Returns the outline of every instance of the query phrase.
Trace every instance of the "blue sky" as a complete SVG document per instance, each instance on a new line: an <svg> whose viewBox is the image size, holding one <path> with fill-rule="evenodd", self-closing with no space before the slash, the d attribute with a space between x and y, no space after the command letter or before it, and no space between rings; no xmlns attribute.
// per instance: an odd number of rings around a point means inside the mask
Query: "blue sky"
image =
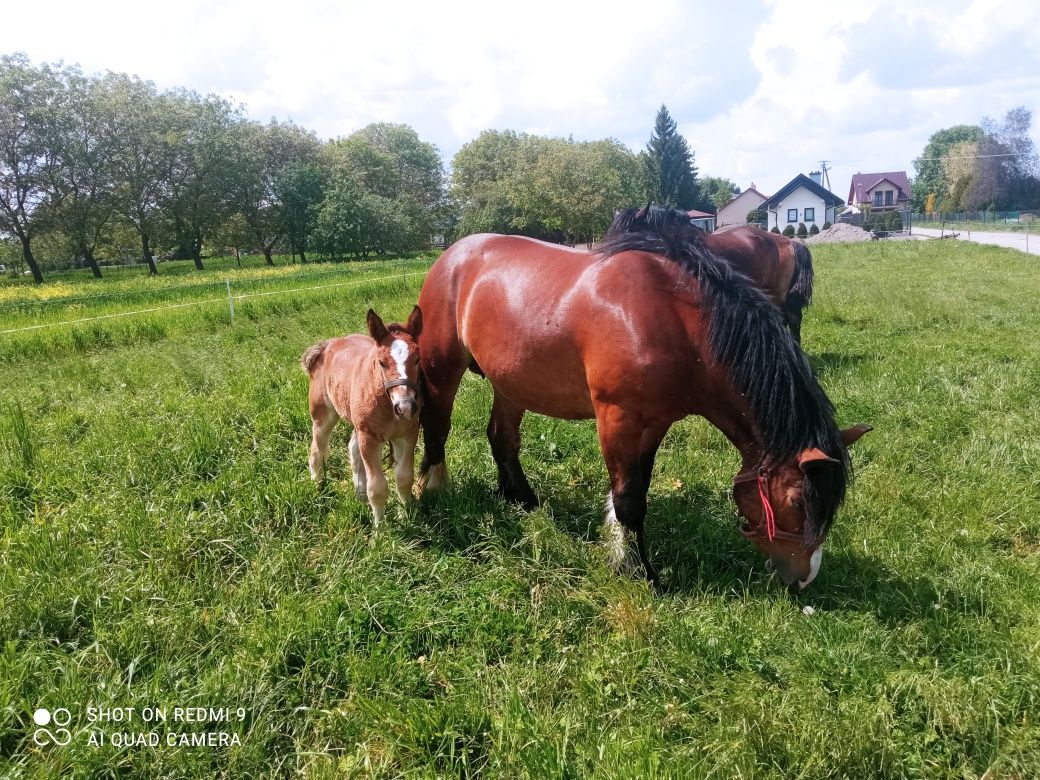
<svg viewBox="0 0 1040 780"><path fill-rule="evenodd" d="M175 4L145 4L137 0L96 0L90 3L60 1L8 7L0 34L0 52L25 51L33 60L78 63L87 71L126 71L154 81L161 87L183 86L232 98L257 119L290 118L326 137L346 135L372 121L406 122L439 148L446 160L484 128L509 129L584 139L615 137L637 150L646 143L658 105L666 103L696 153L699 171L774 192L796 174L830 160L832 190L844 198L852 172L907 168L935 129L1001 115L1013 106L1040 107L1040 6L1022 2L793 2L546 2L336 2L325 0L285 2L183 0Z"/></svg>

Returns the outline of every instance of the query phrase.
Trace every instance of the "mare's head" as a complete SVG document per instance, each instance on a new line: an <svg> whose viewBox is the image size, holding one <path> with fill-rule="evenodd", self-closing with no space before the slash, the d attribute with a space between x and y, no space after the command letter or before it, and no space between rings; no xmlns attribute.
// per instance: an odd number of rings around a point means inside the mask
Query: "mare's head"
<svg viewBox="0 0 1040 780"><path fill-rule="evenodd" d="M390 400L395 416L404 419L411 419L417 415L421 401L419 393L419 349L416 341L422 329L422 312L416 305L410 315L406 324L391 323L388 327L371 308L367 314L367 324L370 336L376 343L378 365L382 375L383 386Z"/></svg>
<svg viewBox="0 0 1040 780"><path fill-rule="evenodd" d="M802 590L811 583L819 571L825 538L844 495L846 469L848 460L847 447L871 429L867 424L840 430L841 449L833 457L816 447L803 450L794 457L773 466L757 466L734 477L733 496L742 520L740 530L768 559L767 565L793 590Z"/></svg>

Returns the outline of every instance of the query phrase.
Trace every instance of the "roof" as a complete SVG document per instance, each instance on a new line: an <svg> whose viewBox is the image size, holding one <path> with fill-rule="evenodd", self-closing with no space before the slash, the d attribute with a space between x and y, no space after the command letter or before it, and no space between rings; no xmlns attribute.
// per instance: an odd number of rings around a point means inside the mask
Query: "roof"
<svg viewBox="0 0 1040 780"><path fill-rule="evenodd" d="M749 188L732 197L729 201L720 208L719 211L726 208L740 198L749 194L753 194L759 197L764 203L769 197L763 194L753 187L749 187Z"/></svg>
<svg viewBox="0 0 1040 780"><path fill-rule="evenodd" d="M837 206L844 205L844 201L822 186L803 174L799 174L770 198L766 202L768 206L774 206L784 199L787 195L799 188L803 187L823 200L827 206Z"/></svg>
<svg viewBox="0 0 1040 780"><path fill-rule="evenodd" d="M899 192L898 200L904 200L910 197L910 185L905 171L894 171L890 172L866 173L854 174L851 181L849 193L849 203L864 200L866 194L884 180L891 182Z"/></svg>
<svg viewBox="0 0 1040 780"><path fill-rule="evenodd" d="M696 219L705 219L709 218L714 219L716 215L711 213L708 213L696 210L688 210L687 213L689 217Z"/></svg>

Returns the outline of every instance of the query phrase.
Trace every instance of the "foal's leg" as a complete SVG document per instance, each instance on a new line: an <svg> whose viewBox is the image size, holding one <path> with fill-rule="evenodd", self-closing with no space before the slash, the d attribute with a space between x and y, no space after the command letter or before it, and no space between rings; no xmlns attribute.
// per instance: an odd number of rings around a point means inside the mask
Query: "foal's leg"
<svg viewBox="0 0 1040 780"><path fill-rule="evenodd" d="M362 457L359 443L357 429L352 432L349 444L349 458L352 475L352 479L356 494L360 499L364 500L367 496L367 481L365 467Z"/></svg>
<svg viewBox="0 0 1040 780"><path fill-rule="evenodd" d="M312 430L312 440L309 458L309 471L313 480L320 481L324 478L325 465L329 452L329 442L333 429L340 418L329 403L311 404Z"/></svg>
<svg viewBox="0 0 1040 780"><path fill-rule="evenodd" d="M370 432L360 430L356 432L361 457L366 475L368 500L373 512L373 526L377 527L383 522L388 495L388 484L383 471L382 464L383 440Z"/></svg>
<svg viewBox="0 0 1040 780"><path fill-rule="evenodd" d="M626 531L634 534L639 558L648 579L655 584L659 584L659 574L647 555L645 534L646 498L656 451L667 429L667 425L651 424L615 406L603 405L596 408L597 426L601 447L611 482L611 490L607 506L607 519L613 565L624 569L631 555L625 535Z"/></svg>
<svg viewBox="0 0 1040 780"><path fill-rule="evenodd" d="M519 503L527 510L534 509L538 504L538 500L527 480L520 463L519 452L521 443L520 428L525 410L517 406L495 390L490 420L487 429L487 434L498 470L498 488L501 495L507 500Z"/></svg>
<svg viewBox="0 0 1040 780"><path fill-rule="evenodd" d="M406 435L392 442L392 451L394 459L394 472L398 495L403 504L407 504L413 499L412 490L414 479L414 455L420 428L416 427Z"/></svg>

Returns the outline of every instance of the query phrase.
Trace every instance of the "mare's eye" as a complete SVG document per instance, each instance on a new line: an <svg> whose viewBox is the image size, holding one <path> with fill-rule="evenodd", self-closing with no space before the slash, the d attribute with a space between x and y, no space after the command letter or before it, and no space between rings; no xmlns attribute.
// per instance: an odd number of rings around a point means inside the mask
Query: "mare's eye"
<svg viewBox="0 0 1040 780"><path fill-rule="evenodd" d="M793 507L800 509L804 509L805 505L803 498L796 498L791 501Z"/></svg>

